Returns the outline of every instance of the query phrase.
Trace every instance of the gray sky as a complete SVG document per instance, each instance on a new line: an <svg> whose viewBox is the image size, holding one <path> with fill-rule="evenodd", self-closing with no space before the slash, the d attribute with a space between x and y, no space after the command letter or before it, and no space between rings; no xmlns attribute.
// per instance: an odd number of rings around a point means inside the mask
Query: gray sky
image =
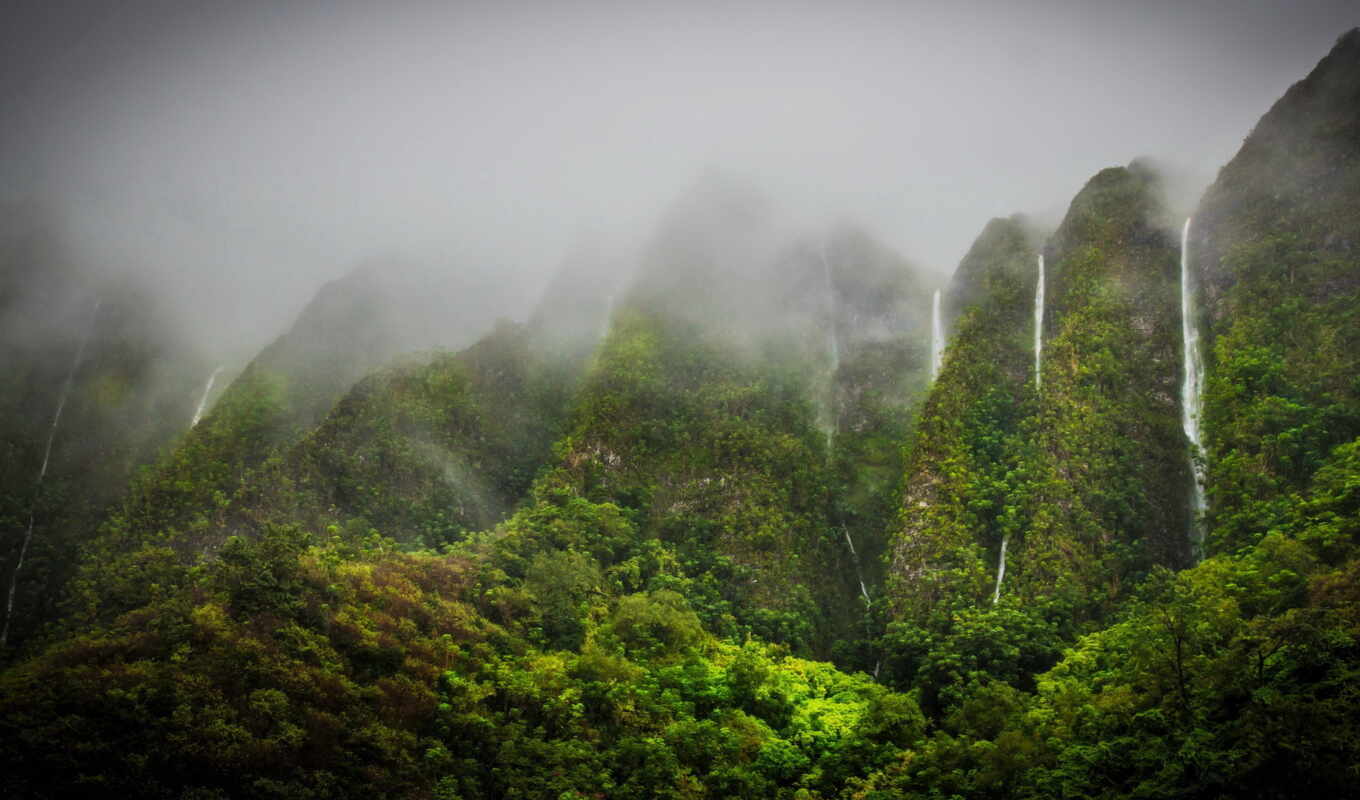
<svg viewBox="0 0 1360 800"><path fill-rule="evenodd" d="M0 11L0 203L40 203L60 214L81 252L103 266L146 270L210 341L255 345L277 334L320 283L373 256L400 254L440 268L496 272L533 298L566 251L586 237L636 247L668 203L709 168L752 178L792 220L816 226L852 220L918 263L946 275L990 217L1021 211L1056 216L1093 171L1146 154L1182 168L1201 189L1280 94L1309 71L1345 29L1360 24L1356 2L1289 1L913 2L385 2L23 2Z"/></svg>

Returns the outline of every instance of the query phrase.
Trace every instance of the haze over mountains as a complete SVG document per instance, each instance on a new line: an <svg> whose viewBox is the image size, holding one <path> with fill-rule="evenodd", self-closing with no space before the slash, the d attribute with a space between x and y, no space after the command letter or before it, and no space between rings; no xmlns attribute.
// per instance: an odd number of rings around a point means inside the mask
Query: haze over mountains
<svg viewBox="0 0 1360 800"><path fill-rule="evenodd" d="M313 50L277 54L314 11L164 12L162 44L209 18L223 26L185 65L262 47L243 76L292 58L288 79L349 89L337 74L299 66L360 34L407 45L410 58L369 74L382 87L438 55L477 64L480 30L573 53L549 81L502 94L481 136L502 135L483 168L488 184L446 234L499 254L450 270L443 258L381 256L321 282L286 324L264 331L310 268L280 274L257 311L228 311L244 290L189 303L180 290L212 286L189 258L176 287L149 260L123 271L89 260L92 228L27 207L0 251L0 448L0 554L5 593L0 682L0 783L8 796L543 798L1351 797L1360 749L1360 362L1360 27L1341 31L1234 135L1247 137L1201 193L1193 162L1125 155L1087 168L1055 212L978 214L950 278L919 259L950 239L949 225L899 244L927 215L886 234L876 220L892 204L846 203L838 223L823 211L847 185L868 197L894 177L854 170L801 196L787 185L823 168L768 177L784 149L814 163L840 125L780 139L734 110L732 137L655 125L656 143L768 141L774 159L692 171L666 202L603 213L622 180L606 174L580 204L618 226L566 245L561 220L539 227L495 209L539 152L495 125L531 115L528 99L646 43L708 42L711 62L685 49L683 64L721 69L748 11L713 19L648 8L695 39L635 25L639 13L409 9L410 19L338 10ZM864 50L829 51L873 65L893 27L920 24L923 54L962 38L951 11L913 16L864 5L835 16L799 6L750 31L772 68L804 34L853 35ZM1080 104L1087 91L1132 103L1159 73L1140 56L1108 83L1063 72L1065 134L1120 118ZM1199 42L1195 58L1265 19L1205 4L1186 11L1166 40L1155 22L1127 29L1129 41ZM1109 22L1145 20L1122 10L1034 5L1034 20L1003 12L977 25L1062 23L1053 39L1090 56ZM330 256L399 229L421 251L419 212L405 229L355 223L320 194L301 217L284 209L243 246L274 248L265 228L329 214L337 236L315 238ZM817 100L840 73L813 70L720 86L719 97ZM394 156L353 172L396 217L421 207L383 181L395 173L426 182L425 161ZM957 174L958 186L902 195L943 215L974 175L966 146L914 174ZM862 143L908 122L856 90L836 101L868 121ZM976 112L1000 138L1033 136L1015 106L990 102ZM543 73L535 59L478 80L456 71L450 94ZM985 91L920 117L921 130L950 133ZM133 239L161 230L133 192L124 211ZM584 23L613 23L593 59L572 49ZM543 212L581 185L544 170ZM1062 180L1086 158L1076 147L1037 185ZM321 143L369 134L331 117ZM973 85L972 63L921 94ZM999 199L1026 192L1000 169L989 176ZM1316 19L1270 18L1305 40ZM827 163L839 169L873 162L871 149ZM303 154L301 172L330 160L339 150ZM156 96L199 72L144 85ZM682 114L683 96L643 108ZM13 142L40 131L30 109ZM92 52L127 53L128 42L105 40ZM82 157L50 161L70 178ZM247 317L260 329L219 338ZM150 32L136 16L115 29Z"/></svg>
<svg viewBox="0 0 1360 800"><path fill-rule="evenodd" d="M1023 211L1055 225L1071 195L1098 169L1145 154L1172 164L1177 210L1187 210L1261 113L1355 18L1346 2L1067 3L742 3L692 10L655 3L518 4L513 8L407 2L377 8L355 3L174 3L152 0L134 3L20 2L8 8L0 87L7 122L0 134L0 206L37 207L79 261L99 270L146 274L178 319L177 333L241 363L282 332L320 286L367 260L398 258L441 271L498 279L514 297L500 313L522 320L567 252L589 239L632 259L666 206L707 169L733 172L760 187L798 227L849 220L944 281L984 220Z"/></svg>

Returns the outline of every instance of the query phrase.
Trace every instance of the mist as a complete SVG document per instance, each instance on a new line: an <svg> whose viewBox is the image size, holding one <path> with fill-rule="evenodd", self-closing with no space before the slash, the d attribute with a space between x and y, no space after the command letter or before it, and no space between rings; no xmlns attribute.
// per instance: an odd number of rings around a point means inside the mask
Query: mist
<svg viewBox="0 0 1360 800"><path fill-rule="evenodd" d="M496 314L526 319L562 263L586 249L608 252L618 264L642 256L667 208L702 176L718 170L760 187L780 219L814 232L845 224L864 230L943 283L989 218L1023 212L1038 220L1058 218L1072 194L1098 169L1147 155L1166 166L1186 208L1233 153L1260 114L1360 18L1350 2L1216 2L848 3L475 3L55 2L10 4L0 38L0 196L5 232L35 215L57 232L70 257L92 270L140 277L178 319L178 334L206 352L242 358L280 334L322 285L373 259L397 260L476 284L497 283Z"/></svg>

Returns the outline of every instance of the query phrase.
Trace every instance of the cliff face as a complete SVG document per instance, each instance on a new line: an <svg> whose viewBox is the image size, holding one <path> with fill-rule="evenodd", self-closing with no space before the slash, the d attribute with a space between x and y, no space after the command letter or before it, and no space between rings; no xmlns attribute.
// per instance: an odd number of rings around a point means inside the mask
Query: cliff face
<svg viewBox="0 0 1360 800"><path fill-rule="evenodd" d="M1179 416L1180 333L1177 250L1159 205L1156 175L1138 163L1101 172L1075 197L1068 214L1045 248L1046 281L1041 390L1036 393L1034 369L1034 309L1038 254L1019 220L995 220L986 228L955 274L946 306L957 319L942 372L932 389L910 450L900 528L892 552L893 599L900 617L924 620L935 607L988 602L991 596L1026 598L1061 596L1080 617L1099 618L1129 583L1154 564L1183 565L1189 559L1189 470ZM1005 580L997 583L1003 541L1006 546Z"/></svg>
<svg viewBox="0 0 1360 800"><path fill-rule="evenodd" d="M1016 504L1021 487L1010 482L1023 451L1022 422L1033 410L1032 308L1037 272L1037 252L1019 220L991 220L962 261L944 299L953 332L944 367L930 391L909 449L901 508L901 527L892 540L890 593L901 615L920 618L938 604L981 602L988 592L1002 540L1017 532Z"/></svg>
<svg viewBox="0 0 1360 800"><path fill-rule="evenodd" d="M255 533L272 524L302 523L308 530L341 532L347 539L378 533L405 546L435 549L463 540L469 532L488 529L506 517L528 490L538 469L548 461L550 445L561 435L570 386L529 347L529 333L522 327L506 323L460 354L439 354L427 364L392 365L361 380L332 410L322 424L282 455L259 470L236 496L220 532Z"/></svg>
<svg viewBox="0 0 1360 800"><path fill-rule="evenodd" d="M991 221L960 264L942 303L952 337L941 373L928 386L931 292L908 262L853 230L789 242L773 235L759 199L716 183L676 206L617 304L598 297L611 272L587 258L567 267L529 326L499 325L470 348L390 362L387 353L422 344L437 304L393 318L402 301L364 275L331 288L133 488L83 551L66 619L0 675L0 795L21 797L102 794L167 797L1246 797L1352 797L1360 751L1360 355L1360 265L1353 243L1360 198L1360 33L1352 33L1268 115L1203 200L1189 248L1208 336L1209 555L1191 566L1187 443L1181 430L1180 220L1165 219L1155 173L1139 163L1094 175L1046 244L1018 218ZM31 507L47 535L84 518L149 443L184 432L209 367L195 362L184 385L156 380L157 362L185 357L138 292L22 269L0 259L0 390L0 533L7 558ZM52 411L76 364L41 503L29 506ZM1035 375L1035 281L1041 252L1046 266L1042 369ZM19 596L26 613L42 603L37 564ZM789 655L830 656L868 678ZM60 553L53 534L34 558L49 565Z"/></svg>
<svg viewBox="0 0 1360 800"><path fill-rule="evenodd" d="M1161 208L1157 176L1137 162L1128 168L1103 170L1079 193L1046 250L1051 298L1045 320L1043 378L1035 427L1037 485L1030 503L1035 520L1029 537L1041 544L1032 567L1055 583L1069 583L1078 593L1099 589L1104 603L1118 595L1122 584L1156 564L1183 566L1190 559L1189 465L1178 396L1182 365L1178 248L1173 225Z"/></svg>
<svg viewBox="0 0 1360 800"><path fill-rule="evenodd" d="M1209 477L1211 552L1236 551L1282 523L1291 493L1307 491L1319 469L1332 461L1334 449L1360 434L1360 286L1360 29L1345 34L1308 77L1293 86L1264 117L1206 193L1194 219L1191 241L1192 260L1202 289L1208 336L1205 424Z"/></svg>
<svg viewBox="0 0 1360 800"><path fill-rule="evenodd" d="M1202 282L1207 315L1217 329L1228 323L1246 297L1235 297L1232 289L1241 282L1256 283L1277 276L1288 292L1311 301L1325 302L1356 290L1358 279L1354 271L1328 267L1334 261L1353 263L1360 253L1360 152L1360 28L1344 34L1307 77L1292 86L1259 121L1232 160L1224 166L1197 208L1192 235L1195 266Z"/></svg>
<svg viewBox="0 0 1360 800"><path fill-rule="evenodd" d="M433 272L405 263L372 263L322 287L302 311L288 332L263 349L226 391L220 404L225 412L239 404L269 405L271 414L254 422L261 445L267 448L290 444L315 427L352 385L399 355L441 347L461 351L493 326L497 310L507 308L503 289L473 282L460 283L443 279ZM258 461L264 452L252 453L246 461Z"/></svg>
<svg viewBox="0 0 1360 800"><path fill-rule="evenodd" d="M54 616L58 590L70 574L79 548L91 538L110 505L122 494L137 468L155 459L159 450L187 429L209 367L176 330L166 308L158 304L147 287L127 278L99 273L70 260L58 232L36 223L0 234L0 616L4 611L12 581L14 590L6 656Z"/></svg>
<svg viewBox="0 0 1360 800"><path fill-rule="evenodd" d="M682 203L654 240L632 289L617 304L610 331L582 388L560 465L535 492L558 492L623 509L635 519L634 542L603 556L604 563L634 560L641 545L662 547L682 569L679 575L642 573L640 586L656 588L678 579L696 599L706 621L724 630L742 631L822 652L864 613L860 578L873 585L887 510L900 475L900 441L925 379L929 301L912 266L863 234L848 229L811 242L759 244L766 234L757 202L723 195L712 206L733 211L711 218L712 208Z"/></svg>

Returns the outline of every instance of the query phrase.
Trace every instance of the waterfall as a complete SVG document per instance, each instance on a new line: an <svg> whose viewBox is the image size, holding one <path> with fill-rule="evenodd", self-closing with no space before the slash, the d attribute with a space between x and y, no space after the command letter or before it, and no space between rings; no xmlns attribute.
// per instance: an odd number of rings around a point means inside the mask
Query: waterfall
<svg viewBox="0 0 1360 800"><path fill-rule="evenodd" d="M829 350L831 358L831 367L833 375L839 370L840 358L839 344L837 337L837 324L836 320L837 310L836 294L832 277L832 267L827 257L825 241L823 241L820 250L820 255L823 268L825 288L827 300L827 311L829 330Z"/></svg>
<svg viewBox="0 0 1360 800"><path fill-rule="evenodd" d="M943 364L944 346L944 338L943 327L940 310L941 304L941 292L937 289L934 293L932 303L932 332L931 355L931 380L937 378Z"/></svg>
<svg viewBox="0 0 1360 800"><path fill-rule="evenodd" d="M1200 423L1202 399L1203 365L1199 350L1199 338L1190 284L1189 253L1189 240L1192 218L1187 218L1184 224L1181 241L1181 302L1184 376L1181 390L1182 424L1188 441L1193 479L1191 509L1194 516L1190 533L1193 547L1202 548L1202 533L1199 529L1199 521L1207 506L1205 491L1205 468L1201 449L1202 445Z"/></svg>
<svg viewBox="0 0 1360 800"><path fill-rule="evenodd" d="M615 308L615 296L612 292L607 299L607 306L605 315L601 324L599 339L604 340L607 336L611 326Z"/></svg>
<svg viewBox="0 0 1360 800"><path fill-rule="evenodd" d="M8 588L4 622L0 630L0 648L6 647L17 587L18 577L24 563L33 535L37 504L49 463L56 432L78 368L81 362L102 301L96 300L85 330L80 339L74 356L60 391L56 408L48 431L42 463L36 481L25 533Z"/></svg>
<svg viewBox="0 0 1360 800"><path fill-rule="evenodd" d="M863 577L856 550L847 528L842 525L842 531L855 567L857 577L862 597L866 605L871 605L871 599L865 583Z"/></svg>
<svg viewBox="0 0 1360 800"><path fill-rule="evenodd" d="M1006 567L1006 557L1008 541L1008 536L1003 536L1001 543L993 600L994 605L998 602Z"/></svg>
<svg viewBox="0 0 1360 800"><path fill-rule="evenodd" d="M828 347L830 359L830 379L828 385L828 401L827 408L829 420L826 430L826 438L829 454L834 436L839 433L839 420L836 377L839 371L840 361L840 351L837 333L837 298L833 279L831 263L827 257L825 237L822 239L819 251L823 272L826 303L826 311L828 330Z"/></svg>
<svg viewBox="0 0 1360 800"><path fill-rule="evenodd" d="M201 419L216 379L224 367L218 366L210 375L208 379L199 402L194 413L191 423L191 427L195 427Z"/></svg>
<svg viewBox="0 0 1360 800"><path fill-rule="evenodd" d="M1035 370L1035 386L1037 391L1041 385L1041 371L1042 341L1045 295L1045 263L1044 256L1041 252L1037 257L1038 271L1034 310L1034 348Z"/></svg>

